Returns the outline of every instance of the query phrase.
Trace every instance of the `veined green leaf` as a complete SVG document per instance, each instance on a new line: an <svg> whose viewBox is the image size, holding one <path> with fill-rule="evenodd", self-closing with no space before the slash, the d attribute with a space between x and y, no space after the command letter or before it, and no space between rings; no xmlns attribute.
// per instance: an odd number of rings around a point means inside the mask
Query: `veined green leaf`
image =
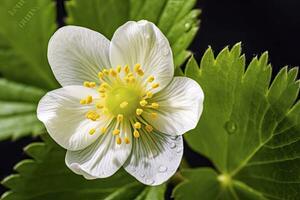
<svg viewBox="0 0 300 200"><path fill-rule="evenodd" d="M154 199L163 200L164 198L165 185L153 187L146 186L138 182L123 170L119 170L115 175L109 178L93 180L87 180L82 177L75 174L68 169L64 162L65 151L53 142L47 135L43 137L44 142L32 143L25 148L25 151L32 159L23 160L15 166L15 170L19 173L10 176L3 180L2 184L11 190L5 193L4 193L1 199L4 200L22 200L26 199L35 200L54 200L52 199L61 200L71 199L74 200L83 200L98 199L109 200L126 199L147 200Z"/></svg>
<svg viewBox="0 0 300 200"><path fill-rule="evenodd" d="M1 0L0 3L0 73L6 78L16 81L49 89L55 88L57 84L53 76L47 61L47 46L49 38L56 29L55 16L55 5L53 1L49 0Z"/></svg>
<svg viewBox="0 0 300 200"><path fill-rule="evenodd" d="M186 75L197 81L203 89L205 95L204 110L197 128L185 135L188 144L196 151L208 157L215 165L219 173L205 170L192 170L184 174L189 180L177 188L175 195L179 200L183 194L194 198L194 195L208 194L213 195L203 199L299 199L300 186L300 102L295 103L299 90L299 81L296 80L298 69L294 68L289 70L285 67L278 74L270 86L271 67L268 63L268 56L266 52L259 58L254 58L245 71L245 59L241 52L241 47L239 43L230 50L226 48L215 58L211 48L206 51L200 64L200 70L193 57L186 67ZM192 192L186 188L194 188L195 183L204 184L206 188Z"/></svg>
<svg viewBox="0 0 300 200"><path fill-rule="evenodd" d="M37 119L36 114L36 108L38 100L46 93L43 90L21 84L8 81L4 79L0 79L0 140L9 139L7 138L17 139L17 138L29 135L36 135L40 134L44 132L44 127L42 123Z"/></svg>
<svg viewBox="0 0 300 200"><path fill-rule="evenodd" d="M268 200L262 194L252 189L242 182L236 180L232 180L225 176L218 175L213 169L209 168L200 168L196 169L184 170L182 173L187 180L182 183L175 189L173 194L176 200L190 200L200 198L204 200L233 200L237 199L246 200Z"/></svg>
<svg viewBox="0 0 300 200"><path fill-rule="evenodd" d="M137 0L90 0L88 1L72 0L66 3L69 16L67 22L70 24L78 25L90 28L103 34L110 39L117 28L128 20L137 20L146 19L158 25L158 26L168 38L174 54L175 65L179 66L191 55L186 49L192 41L199 28L199 18L200 10L193 8L195 4L196 0L143 0L145 1Z"/></svg>

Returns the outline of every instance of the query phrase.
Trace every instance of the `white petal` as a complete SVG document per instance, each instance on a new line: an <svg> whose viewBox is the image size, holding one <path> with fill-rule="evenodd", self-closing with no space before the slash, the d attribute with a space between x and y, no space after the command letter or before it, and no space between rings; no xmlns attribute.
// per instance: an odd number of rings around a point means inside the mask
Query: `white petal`
<svg viewBox="0 0 300 200"><path fill-rule="evenodd" d="M160 133L153 132L149 133L142 132L139 139L135 139L132 149L132 153L124 165L125 170L132 175L138 180L143 183L149 185L157 185L161 184L169 179L176 171L180 163L183 153L183 141L182 136L171 136Z"/></svg>
<svg viewBox="0 0 300 200"><path fill-rule="evenodd" d="M142 21L136 22L130 21L118 28L114 34L110 46L110 54L111 64L114 66L120 65L124 65L128 64L132 69L135 64L139 63L146 74L143 76L143 80L146 80L148 76L153 75L155 78L155 82L158 82L161 86L153 92L157 92L166 86L170 82L173 77L174 73L174 68L172 52L169 43L167 39L163 34L153 23L143 20Z"/></svg>
<svg viewBox="0 0 300 200"><path fill-rule="evenodd" d="M151 118L150 114L145 112L143 116L148 122L158 130L164 133L171 135L180 135L196 127L203 109L203 105L204 95L202 90L198 83L193 80L189 78L183 77L175 77L171 83L162 91L155 96L152 101L157 102L160 106L157 111L153 109L153 112L157 112L158 116L156 119Z"/></svg>
<svg viewBox="0 0 300 200"><path fill-rule="evenodd" d="M89 135L89 129L96 128L108 122L104 117L103 120L94 122L90 120L88 120L85 116L88 110L94 109L94 105L82 105L79 103L81 99L85 98L89 95L97 97L97 93L95 90L83 87L84 86L66 86L66 87L55 90L47 93L40 101L37 109L37 113L38 119L44 123L51 137L60 145L64 148L70 150L79 150L85 148L96 140L99 134Z"/></svg>
<svg viewBox="0 0 300 200"><path fill-rule="evenodd" d="M120 145L116 144L116 137L111 133L116 123L112 123L109 130L104 135L99 137L94 143L85 149L80 151L67 151L66 158L66 163L69 168L74 172L78 174L82 175L87 179L103 178L108 177L114 174L124 163L127 159L131 151L132 143L128 144L125 144L124 139L125 133L131 141L131 133L130 126L124 123L120 131L121 131L120 136L123 140L123 141Z"/></svg>
<svg viewBox="0 0 300 200"><path fill-rule="evenodd" d="M75 26L65 26L56 31L49 41L48 48L48 60L54 74L59 83L63 86L72 85L81 85L85 81L97 81L97 74L105 65L106 67L110 66L109 57L109 40L99 33L86 28Z"/></svg>

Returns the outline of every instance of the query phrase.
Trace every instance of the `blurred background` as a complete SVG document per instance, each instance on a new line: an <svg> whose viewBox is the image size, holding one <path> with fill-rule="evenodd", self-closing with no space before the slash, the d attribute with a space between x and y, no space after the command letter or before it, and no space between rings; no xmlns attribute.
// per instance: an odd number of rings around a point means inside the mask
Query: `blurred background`
<svg viewBox="0 0 300 200"><path fill-rule="evenodd" d="M300 0L287 0L283 1L277 0L229 0L225 1L211 0L198 0L197 7L202 9L200 30L190 48L193 52L197 60L200 60L204 52L209 45L217 52L224 48L225 46L234 44L241 41L243 45L243 51L248 59L248 61L254 56L259 55L265 51L269 51L270 61L273 66L273 73L276 74L280 68L286 65L293 66L299 66L300 62L300 4ZM22 159L26 158L23 152L23 147L36 139L25 138L15 142L9 141L0 142L0 152L1 157L0 166L0 180L13 172L13 166ZM192 167L201 166L211 166L209 160L194 153L185 145L185 155L190 162L189 163ZM57 4L57 21L62 26L66 15L63 0L56 0ZM0 185L0 194L5 190Z"/></svg>

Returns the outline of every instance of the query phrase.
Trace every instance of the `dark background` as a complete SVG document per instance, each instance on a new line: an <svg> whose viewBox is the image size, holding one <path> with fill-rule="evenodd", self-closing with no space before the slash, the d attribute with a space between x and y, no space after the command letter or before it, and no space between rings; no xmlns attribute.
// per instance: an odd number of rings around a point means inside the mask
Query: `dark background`
<svg viewBox="0 0 300 200"><path fill-rule="evenodd" d="M243 50L249 62L253 56L258 55L268 50L273 69L274 75L281 68L286 65L293 66L298 66L300 63L300 0L228 0L224 1L220 0L198 0L197 7L202 9L201 22L200 30L190 48L194 53L198 61L206 49L210 45L217 53L226 46L231 46L238 42L242 41ZM15 142L5 141L0 143L1 160L0 163L0 180L13 172L13 167L17 162L26 157L22 151L22 148L33 140L29 138L25 138ZM185 155L191 166L211 166L209 161L191 151L186 144L185 149ZM63 1L57 0L58 20L59 25L63 25L63 18L66 14L63 5ZM5 190L0 185L0 194Z"/></svg>

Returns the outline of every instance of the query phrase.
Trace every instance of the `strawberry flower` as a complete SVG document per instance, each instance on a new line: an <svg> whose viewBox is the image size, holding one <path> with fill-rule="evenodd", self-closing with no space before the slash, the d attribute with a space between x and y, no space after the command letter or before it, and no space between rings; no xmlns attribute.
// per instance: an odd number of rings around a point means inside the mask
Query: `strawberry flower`
<svg viewBox="0 0 300 200"><path fill-rule="evenodd" d="M194 81L185 77L174 77L174 67L172 53L168 40L153 23L144 20L137 22L130 21L118 28L110 41L99 33L82 27L74 26L66 26L58 30L49 41L48 50L48 58L52 71L62 88L49 92L40 100L37 111L38 118L44 123L51 137L61 146L67 150L65 162L72 171L83 176L87 179L104 178L112 175L123 166L125 170L141 182L148 185L157 185L163 183L175 173L180 163L183 153L183 142L182 135L196 126L202 112L204 96L200 86Z"/></svg>

